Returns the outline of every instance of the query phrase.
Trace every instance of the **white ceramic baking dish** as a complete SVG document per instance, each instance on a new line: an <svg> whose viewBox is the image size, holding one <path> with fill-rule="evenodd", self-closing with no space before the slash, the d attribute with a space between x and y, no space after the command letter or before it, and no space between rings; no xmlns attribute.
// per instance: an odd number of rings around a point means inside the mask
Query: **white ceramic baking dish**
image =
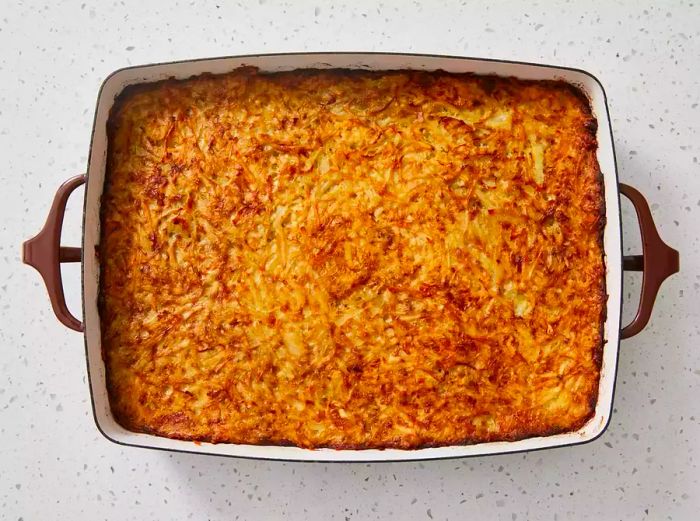
<svg viewBox="0 0 700 521"><path fill-rule="evenodd" d="M614 390L619 340L638 333L648 321L658 287L665 278L678 270L678 253L664 244L658 236L645 200L635 189L618 183L612 134L605 92L600 82L588 72L569 68L496 60L424 55L375 53L300 53L294 54L254 55L195 60L131 67L117 70L105 80L98 95L87 173L68 180L59 190L45 226L41 233L24 244L24 262L35 267L44 277L54 310L61 321L70 328L84 332L86 355L93 410L96 425L106 438L122 445L240 457L288 460L343 461L372 461L434 459L506 453L578 444L593 440L604 431L610 419ZM598 160L604 177L606 217L604 240L606 270L607 308L604 326L604 347L598 397L594 417L576 432L512 441L408 450L365 450L305 449L296 447L198 443L171 439L126 430L115 422L110 410L101 347L100 323L97 304L99 271L99 260L95 254L100 236L100 204L105 175L107 151L107 119L116 97L129 85L172 78L184 78L204 73L223 73L244 65L255 66L267 72L307 68L358 68L371 70L412 69L489 74L537 80L562 80L578 86L588 97L597 120ZM85 190L82 248L60 247L60 233L66 201L70 193L84 182ZM642 230L643 254L623 259L619 193L627 195L635 205ZM72 316L65 305L60 274L60 262L82 262L83 322ZM644 271L644 279L639 311L633 322L621 330L622 269Z"/></svg>

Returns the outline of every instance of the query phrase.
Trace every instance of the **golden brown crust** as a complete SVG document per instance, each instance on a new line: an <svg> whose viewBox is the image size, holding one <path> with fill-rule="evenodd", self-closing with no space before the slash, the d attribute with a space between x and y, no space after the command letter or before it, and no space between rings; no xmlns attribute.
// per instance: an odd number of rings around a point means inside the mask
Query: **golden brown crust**
<svg viewBox="0 0 700 521"><path fill-rule="evenodd" d="M247 67L226 75L169 81L125 91L110 116L108 170L102 206L100 310L111 407L117 420L128 429L187 440L345 448L412 448L516 439L576 430L592 416L597 398L605 302L602 238L604 223L603 187L596 156L595 121L584 96L568 84L426 72L299 71L267 75Z"/></svg>

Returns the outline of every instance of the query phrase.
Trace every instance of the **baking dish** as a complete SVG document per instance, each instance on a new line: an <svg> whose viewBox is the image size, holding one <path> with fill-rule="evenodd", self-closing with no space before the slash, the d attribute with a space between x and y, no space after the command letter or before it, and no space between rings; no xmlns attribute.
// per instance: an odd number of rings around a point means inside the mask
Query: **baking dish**
<svg viewBox="0 0 700 521"><path fill-rule="evenodd" d="M606 428L611 412L619 339L637 334L647 323L658 287L665 278L678 270L678 253L660 241L644 198L634 189L617 183L612 137L604 90L596 79L583 71L540 65L466 58L394 54L347 53L248 56L211 59L134 67L117 71L104 82L98 98L87 175L72 178L59 189L44 230L24 245L24 261L38 269L46 281L54 310L63 324L85 333L86 351L93 407L97 426L106 437L118 443L155 448L235 456L280 459L338 461L398 460L455 457L529 450L580 443L594 439ZM170 78L184 78L199 74L227 72L243 65L255 66L266 73L301 68L359 68L371 70L407 69L438 70L517 77L522 79L563 80L576 85L587 95L597 121L598 159L604 178L606 214L604 245L606 260L606 284L608 295L604 333L605 342L595 416L576 432L509 442L492 442L473 445L426 448L411 450L365 450L303 449L297 447L194 443L127 431L118 425L112 417L107 396L105 368L101 357L100 326L97 305L99 262L94 254L99 238L100 199L104 183L107 142L106 123L114 100L126 86ZM82 248L63 248L59 246L60 230L66 202L70 192L86 182ZM634 204L641 223L644 255L622 259L619 193L628 196ZM60 263L82 260L83 300L83 323L72 316L66 307L60 280ZM621 281L623 269L642 270L644 274L640 307L633 322L620 331Z"/></svg>

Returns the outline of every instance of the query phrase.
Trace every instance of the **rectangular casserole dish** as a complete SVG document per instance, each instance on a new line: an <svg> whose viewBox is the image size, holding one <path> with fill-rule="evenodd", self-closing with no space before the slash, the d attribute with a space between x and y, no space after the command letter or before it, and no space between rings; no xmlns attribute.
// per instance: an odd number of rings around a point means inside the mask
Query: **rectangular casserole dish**
<svg viewBox="0 0 700 521"><path fill-rule="evenodd" d="M323 53L232 57L133 67L117 71L104 81L98 98L87 175L71 179L59 190L46 227L37 237L25 243L24 260L38 269L47 283L53 307L60 320L71 328L84 332L93 408L97 426L106 437L120 444L165 449L244 457L293 460L352 461L426 459L468 456L530 450L581 443L594 439L603 432L609 421L612 405L619 339L638 333L648 320L656 291L663 279L678 270L678 255L657 237L645 200L633 188L618 185L609 117L603 88L595 78L582 71L548 66L478 59L394 54L348 53ZM597 120L598 162L604 178L606 223L604 231L605 280L608 296L604 327L604 345L598 395L594 417L576 432L512 441L407 450L392 449L336 450L278 446L198 443L127 431L114 421L108 401L105 367L102 359L100 325L97 303L99 274L99 262L95 254L100 236L100 204L106 169L107 147L107 120L115 99L127 86L172 78L180 79L205 73L224 73L245 65L258 67L263 73L306 68L342 68L376 70L410 69L491 74L536 80L562 80L575 85L585 93ZM59 247L59 239L63 210L70 191L86 181L82 250ZM640 218L645 255L622 259L619 191L630 197ZM83 300L83 323L72 317L65 306L60 278L60 262L82 260ZM644 280L640 310L633 322L620 332L621 283L623 266L628 269L644 270Z"/></svg>

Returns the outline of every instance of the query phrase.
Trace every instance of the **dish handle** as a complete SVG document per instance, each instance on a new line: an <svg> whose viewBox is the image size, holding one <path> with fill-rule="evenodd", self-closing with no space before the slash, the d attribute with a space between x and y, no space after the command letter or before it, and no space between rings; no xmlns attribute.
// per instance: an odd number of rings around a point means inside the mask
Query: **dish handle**
<svg viewBox="0 0 700 521"><path fill-rule="evenodd" d="M637 189L625 184L619 184L620 193L631 201L635 209L640 226L642 245L642 255L623 256L623 271L639 271L643 272L641 295L637 312L633 320L621 330L620 338L625 339L633 336L640 332L647 324L650 318L656 296L661 285L665 279L679 271L679 252L667 245L659 236L648 204L643 195Z"/></svg>
<svg viewBox="0 0 700 521"><path fill-rule="evenodd" d="M72 329L80 332L84 331L84 324L69 311L66 304L61 275L60 264L66 262L81 262L82 250L76 247L65 247L60 245L62 227L67 200L72 192L87 181L85 175L78 175L68 180L61 185L56 193L44 227L36 236L23 243L22 259L24 263L33 267L41 274L46 286L54 312L60 322Z"/></svg>

